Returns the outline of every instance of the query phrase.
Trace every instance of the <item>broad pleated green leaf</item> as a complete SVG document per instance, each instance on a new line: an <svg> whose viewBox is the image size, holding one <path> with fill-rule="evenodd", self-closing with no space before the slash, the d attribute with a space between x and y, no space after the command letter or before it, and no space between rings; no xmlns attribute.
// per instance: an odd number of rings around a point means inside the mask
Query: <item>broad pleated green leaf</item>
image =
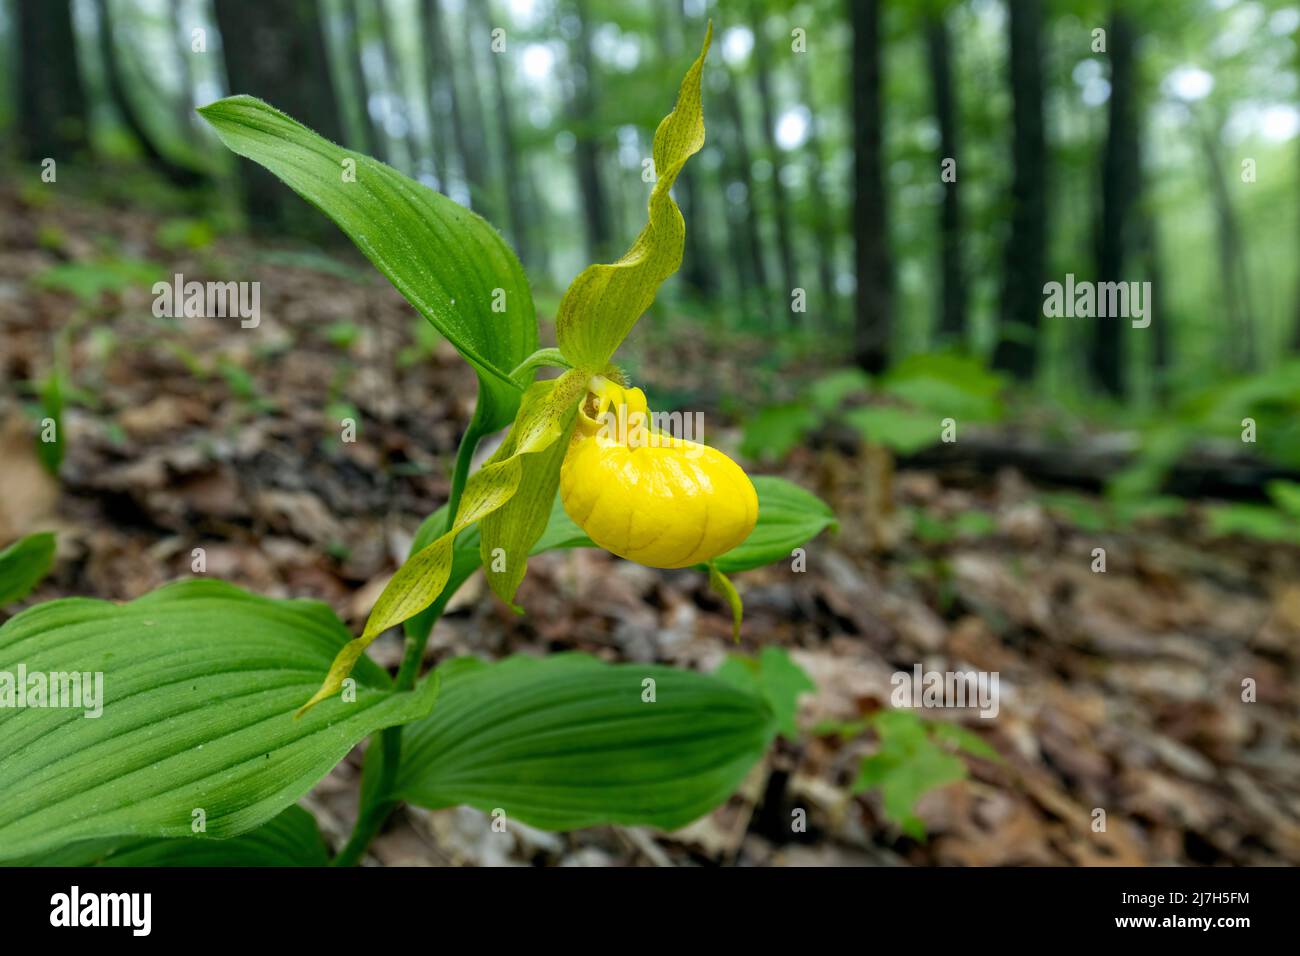
<svg viewBox="0 0 1300 956"><path fill-rule="evenodd" d="M44 532L26 536L0 551L0 608L12 602L17 601L28 595L45 576L53 562L57 543L53 533Z"/></svg>
<svg viewBox="0 0 1300 956"><path fill-rule="evenodd" d="M102 715L85 717L87 708L0 707L0 857L21 856L82 840L121 836L170 837L191 835L195 809L204 811L208 838L232 837L265 823L304 794L362 738L379 729L427 715L437 694L437 680L426 681L412 693L393 693L388 676L374 663L362 660L355 670L355 701L333 700L300 721L292 718L293 710L317 685L322 672L349 636L330 609L316 602L269 600L217 581L187 581L170 585L125 605L80 598L57 600L27 610L0 627L0 704L5 673L68 672L103 674Z"/></svg>
<svg viewBox="0 0 1300 956"><path fill-rule="evenodd" d="M790 561L792 550L806 544L824 530L838 526L835 517L829 506L812 493L793 483L775 476L758 476L752 478L759 500L759 514L755 528L743 543L714 560L718 570L730 574L763 566L780 561Z"/></svg>
<svg viewBox="0 0 1300 956"><path fill-rule="evenodd" d="M605 367L624 338L654 300L659 285L681 265L685 234L684 220L669 191L688 159L702 148L705 136L701 92L701 75L713 32L711 22L700 54L683 78L674 110L660 124L654 135L652 149L656 178L648 204L648 222L625 255L612 264L593 264L578 275L565 293L558 310L556 322L558 344L565 357L576 366L599 370Z"/></svg>
<svg viewBox="0 0 1300 956"><path fill-rule="evenodd" d="M459 534L505 505L514 497L522 481L524 457L536 455L552 447L565 433L579 398L585 393L588 375L573 369L552 382L539 383L548 387L537 393L536 400L520 406L518 416L512 428L509 453L496 457L468 479L453 526L444 534L410 557L398 570L379 597L368 618L362 635L349 643L338 653L320 689L299 709L301 714L336 692L366 648L382 632L405 621L431 606L444 592L454 564L454 543Z"/></svg>
<svg viewBox="0 0 1300 956"><path fill-rule="evenodd" d="M289 807L266 823L242 835L226 839L215 839L200 835L120 841L114 840L87 841L19 861L20 865L41 866L159 867L305 867L329 865L325 845L314 818L302 806Z"/></svg>
<svg viewBox="0 0 1300 956"><path fill-rule="evenodd" d="M403 799L432 809L464 803L488 812L500 807L511 818L545 829L570 829L609 823L677 828L697 818L726 800L764 753L775 732L774 714L762 699L706 675L654 665L601 663L584 655L561 655L543 659L513 658L490 666L463 658L443 666L443 695L432 715L403 728L403 761L397 788Z"/></svg>
<svg viewBox="0 0 1300 956"><path fill-rule="evenodd" d="M332 219L407 299L475 367L480 379L480 401L489 432L504 426L513 418L522 391L509 374L537 349L536 321L528 281L516 256L496 230L475 213L376 160L332 144L273 107L250 96L232 96L198 109L232 152L261 164Z"/></svg>

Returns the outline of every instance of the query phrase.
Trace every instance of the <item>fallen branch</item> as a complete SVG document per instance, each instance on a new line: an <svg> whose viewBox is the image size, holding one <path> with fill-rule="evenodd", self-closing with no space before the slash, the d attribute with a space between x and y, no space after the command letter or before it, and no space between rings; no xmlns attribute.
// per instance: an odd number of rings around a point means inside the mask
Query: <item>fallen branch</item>
<svg viewBox="0 0 1300 956"><path fill-rule="evenodd" d="M1001 434L963 435L958 442L935 445L897 460L900 467L925 468L952 475L971 471L985 475L1009 466L1038 481L1095 490L1134 461L1140 448L1137 437L1127 434L1104 434L1068 445L1047 442L1029 436ZM1276 479L1300 481L1300 472L1218 447L1205 446L1192 449L1168 472L1162 492L1189 498L1221 498L1245 500L1265 500L1267 482Z"/></svg>

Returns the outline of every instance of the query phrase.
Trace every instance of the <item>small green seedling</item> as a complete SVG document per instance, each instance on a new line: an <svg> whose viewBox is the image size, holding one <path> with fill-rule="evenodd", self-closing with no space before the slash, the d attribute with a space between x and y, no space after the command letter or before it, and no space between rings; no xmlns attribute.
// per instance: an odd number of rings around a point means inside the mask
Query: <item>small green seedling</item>
<svg viewBox="0 0 1300 956"><path fill-rule="evenodd" d="M908 710L882 710L862 720L843 723L823 723L814 730L820 736L836 736L845 741L873 731L878 743L875 752L863 757L852 789L855 794L878 788L881 793L886 818L908 836L920 841L926 838L925 824L914 812L918 801L931 790L966 779L969 770L960 755L964 754L996 762L1002 761L1000 755L978 735L963 727L949 722L926 720Z"/></svg>

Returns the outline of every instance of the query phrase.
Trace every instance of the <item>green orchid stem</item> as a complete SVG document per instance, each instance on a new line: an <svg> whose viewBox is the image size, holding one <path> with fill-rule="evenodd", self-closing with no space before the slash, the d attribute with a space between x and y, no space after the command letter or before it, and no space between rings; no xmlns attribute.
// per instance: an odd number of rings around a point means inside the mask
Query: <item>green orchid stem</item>
<svg viewBox="0 0 1300 956"><path fill-rule="evenodd" d="M532 373L538 368L545 366L557 367L567 370L574 367L557 347L541 348L535 352L510 373L510 378L521 387L525 389L532 380Z"/></svg>
<svg viewBox="0 0 1300 956"><path fill-rule="evenodd" d="M362 787L362 797L356 822L347 842L332 861L333 866L353 866L359 863L366 850L398 803L393 795L401 758L401 725L384 729L376 739L372 737L371 746L381 746L382 751L379 767L380 778L373 787ZM480 415L481 404L476 410L458 448L448 505L448 528L454 520L468 476L474 453L485 432ZM428 639L446 601L447 595L433 606L435 616L421 636L406 634L403 658L395 682L395 689L400 692L412 690L417 679ZM363 768L363 775L372 768Z"/></svg>
<svg viewBox="0 0 1300 956"><path fill-rule="evenodd" d="M455 520L474 454L480 440L485 434L478 406L476 409L458 449L452 480L452 485L448 502L446 530L450 530Z"/></svg>
<svg viewBox="0 0 1300 956"><path fill-rule="evenodd" d="M379 746L384 748L380 765L381 779L373 789L362 788L362 801L359 807L357 820L347 842L332 861L330 865L341 867L358 865L370 844L397 805L397 801L389 796L395 783L396 773L400 760L401 726L387 728L376 738L372 738L371 746ZM366 799L367 794L373 794L372 799Z"/></svg>

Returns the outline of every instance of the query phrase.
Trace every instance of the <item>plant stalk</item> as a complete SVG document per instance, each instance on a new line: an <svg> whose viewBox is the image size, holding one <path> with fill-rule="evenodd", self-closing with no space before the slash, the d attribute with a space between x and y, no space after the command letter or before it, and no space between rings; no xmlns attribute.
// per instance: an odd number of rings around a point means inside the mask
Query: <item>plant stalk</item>
<svg viewBox="0 0 1300 956"><path fill-rule="evenodd" d="M400 766L402 726L387 727L376 737L371 737L371 747L382 747L377 764L368 756L363 768L363 782L357 820L347 842L331 862L335 866L353 866L359 863L370 843L378 833L398 802L392 795ZM481 405L477 407L458 449L448 504L448 531L453 526L475 450L485 432L479 412ZM434 604L435 615L428 629L421 635L405 634L404 654L393 686L398 693L411 690L416 682L429 636L450 594ZM380 777L372 786L366 786L365 775L374 773L377 768Z"/></svg>

